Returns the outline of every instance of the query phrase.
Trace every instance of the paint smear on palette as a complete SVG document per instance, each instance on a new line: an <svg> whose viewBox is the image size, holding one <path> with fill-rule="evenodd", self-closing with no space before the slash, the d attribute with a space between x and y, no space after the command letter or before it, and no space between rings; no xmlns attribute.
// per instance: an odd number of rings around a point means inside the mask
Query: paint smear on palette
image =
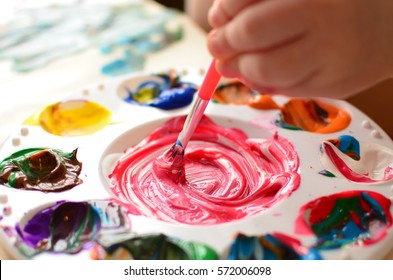
<svg viewBox="0 0 393 280"><path fill-rule="evenodd" d="M148 235L135 237L113 245L106 247L96 244L91 251L91 259L104 260L102 259L111 260L163 260L215 260L219 259L218 254L209 246L193 242L188 242L175 238L171 238L163 234L159 234L155 235Z"/></svg>
<svg viewBox="0 0 393 280"><path fill-rule="evenodd" d="M382 195L375 192L367 191L348 191L319 198L309 202L300 208L300 212L295 225L295 231L301 234L314 235L318 238L314 246L316 249L332 249L339 248L346 245L365 246L378 242L386 235L386 231L392 226L392 217L389 210L391 206L391 201Z"/></svg>
<svg viewBox="0 0 393 280"><path fill-rule="evenodd" d="M243 234L239 234L231 245L228 259L233 260L321 260L322 258L316 249L303 246L299 240L285 234L276 232L277 233L268 234L261 236L247 236Z"/></svg>
<svg viewBox="0 0 393 280"><path fill-rule="evenodd" d="M110 123L112 114L107 108L95 102L81 99L83 100L71 100L59 102L48 106L37 117L33 116L26 120L25 124L42 126L41 127L49 133L60 136L80 136L92 134L102 129Z"/></svg>
<svg viewBox="0 0 393 280"><path fill-rule="evenodd" d="M161 81L153 80L148 80L141 83L133 90L127 87L125 89L128 95L124 100L129 103L137 105L148 106L166 110L170 110L180 108L188 105L192 102L194 93L196 92L198 88L195 84L180 81L180 76L177 75L175 71L170 71L169 74L161 74L155 75L161 79Z"/></svg>
<svg viewBox="0 0 393 280"><path fill-rule="evenodd" d="M176 140L185 120L185 116L172 118L155 130L146 138L142 142L126 151L118 161L110 176L112 192L134 214L143 215L165 221L192 224L216 224L228 222L260 213L287 197L299 187L300 179L299 170L299 159L292 143L277 134L272 135L269 139L250 139L242 130L225 128L217 125L210 119L204 116L195 131L185 153L183 162L180 168L176 170L156 159L165 155Z"/></svg>
<svg viewBox="0 0 393 280"><path fill-rule="evenodd" d="M296 130L302 130L317 133L330 133L339 131L344 129L351 123L351 117L346 111L337 107L320 101L309 99L291 99L281 107L281 114L279 118L276 122L276 125L284 128Z"/></svg>
<svg viewBox="0 0 393 280"><path fill-rule="evenodd" d="M77 150L68 153L57 149L33 148L29 148L14 153L0 162L0 183L12 188L27 190L36 190L44 192L59 192L70 189L82 183L82 180L78 177L82 168L82 163L77 160Z"/></svg>
<svg viewBox="0 0 393 280"><path fill-rule="evenodd" d="M275 102L270 95L261 94L249 88L242 83L237 81L219 85L216 90L212 98L215 102L224 104L241 105L247 105L254 108L259 109L263 109L267 110L272 109L279 109L279 106Z"/></svg>
<svg viewBox="0 0 393 280"><path fill-rule="evenodd" d="M281 107L273 100L271 96L256 92L248 88L240 82L233 82L226 84L220 85L213 96L213 100L219 103L239 105L247 105L256 109L271 110L276 109L281 111L278 119L274 121L275 125L286 129L297 130L302 130L317 133L330 133L339 131L344 129L350 124L351 118L349 114L344 110L317 100L307 99L291 99Z"/></svg>
<svg viewBox="0 0 393 280"><path fill-rule="evenodd" d="M26 214L16 226L16 230L22 242L17 244L21 252L30 256L36 255L45 251L59 253L67 253L71 254L76 253L85 248L91 248L92 242L109 235L113 238L117 235L126 234L130 229L130 222L128 219L127 214L122 207L110 200L97 200L95 201L76 202L64 201L60 201L50 206L39 209L31 210Z"/></svg>
<svg viewBox="0 0 393 280"><path fill-rule="evenodd" d="M393 150L378 144L367 142L360 142L352 136L347 135L343 135L338 138L326 140L322 143L320 159L325 170L321 171L320 173L327 176L345 178L353 182L369 184L381 183L393 180Z"/></svg>

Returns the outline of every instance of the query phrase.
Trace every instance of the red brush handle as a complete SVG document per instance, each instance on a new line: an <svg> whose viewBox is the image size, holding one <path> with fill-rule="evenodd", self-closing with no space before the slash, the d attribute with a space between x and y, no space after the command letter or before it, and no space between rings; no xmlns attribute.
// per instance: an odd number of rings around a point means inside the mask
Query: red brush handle
<svg viewBox="0 0 393 280"><path fill-rule="evenodd" d="M198 96L202 99L205 100L210 100L216 88L221 77L219 73L217 71L215 67L215 62L214 58L208 69L203 82L202 83L201 87L199 90Z"/></svg>

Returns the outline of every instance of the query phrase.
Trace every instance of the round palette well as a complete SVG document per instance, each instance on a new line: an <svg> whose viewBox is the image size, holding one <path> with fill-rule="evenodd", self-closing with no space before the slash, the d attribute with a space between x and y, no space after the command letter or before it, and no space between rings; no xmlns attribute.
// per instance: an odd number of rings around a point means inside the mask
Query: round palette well
<svg viewBox="0 0 393 280"><path fill-rule="evenodd" d="M13 188L4 183L0 187L3 210L0 235L1 243L13 257L39 259L52 258L91 259L97 241L103 248L129 239L147 236L168 236L167 242L180 246L179 241L205 245L214 250L220 259L233 258L235 246L241 251L243 247L253 243L255 237L273 238L298 250L316 250L322 259L372 259L381 258L393 248L392 209L391 203L393 181L390 175L393 165L392 156L393 142L378 125L357 109L343 100L318 99L321 103L340 108L350 116L350 123L342 130L325 133L315 133L276 124L281 110L292 99L282 96L271 97L278 108L262 109L245 105L210 102L205 113L214 124L227 129L238 129L245 133L249 139L273 139L278 136L287 141L285 147L296 152L299 166L294 172L300 177L299 184L291 189L278 190L274 202L249 215L220 223L184 223L128 212L127 200L116 195L109 177L118 161L128 149L137 145L155 130L171 119L187 115L190 109L190 104L168 110L149 105L143 98L146 93L150 99L155 90L141 93L142 105L125 100L128 93L135 92L141 83L153 81L153 87L159 86L163 79L148 73L139 73L127 77L89 86L80 92L76 92L55 106L45 108L19 126L0 147L0 162L14 154L32 148L58 149L69 153L76 150L76 157L83 166L78 177L82 182L62 191L52 192ZM321 160L327 151L322 144L329 140L335 146L342 135L352 136L362 152L365 148L367 153L360 153L361 159L357 165L366 166L368 170L376 170L378 174L370 176L375 182L363 181L357 182L338 173L337 169L324 171L330 167ZM56 240L47 233L44 243L28 232L27 225L37 223L38 231L46 232L52 226L61 229L67 219L78 219L82 215L88 215L77 236L64 236ZM74 129L64 134L51 132L51 126L61 127L55 120L47 119L43 112L52 112L61 107L63 114L58 113L57 118L65 118L77 115L99 125L90 126L79 123L84 129ZM203 78L203 71L195 69L181 69L177 72L185 85L200 85ZM343 168L354 166L337 148L331 159L337 160L344 158L346 163ZM59 221L45 219L49 214L59 215ZM343 213L341 220L333 220L334 213ZM71 214L59 214L70 209L79 209ZM99 221L100 227L89 226L95 221ZM369 176L360 167L361 176ZM221 80L221 85L232 81ZM385 166L378 166L378 162L383 162ZM39 213L40 218L32 220Z"/></svg>

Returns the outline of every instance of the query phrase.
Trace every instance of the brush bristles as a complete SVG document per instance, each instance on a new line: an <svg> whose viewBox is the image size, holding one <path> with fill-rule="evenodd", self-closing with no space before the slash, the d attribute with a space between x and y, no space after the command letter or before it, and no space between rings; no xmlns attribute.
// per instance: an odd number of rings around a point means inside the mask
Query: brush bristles
<svg viewBox="0 0 393 280"><path fill-rule="evenodd" d="M174 145L173 145L171 149L172 153L171 152L171 157L174 158L178 156L179 156L183 157L184 155L184 149L180 141L178 139Z"/></svg>

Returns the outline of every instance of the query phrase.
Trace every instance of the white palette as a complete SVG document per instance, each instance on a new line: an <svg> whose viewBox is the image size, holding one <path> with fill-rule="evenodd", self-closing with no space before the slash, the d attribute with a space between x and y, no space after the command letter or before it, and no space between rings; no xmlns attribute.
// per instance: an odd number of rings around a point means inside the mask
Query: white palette
<svg viewBox="0 0 393 280"><path fill-rule="evenodd" d="M137 233L161 233L191 241L196 241L207 244L214 248L223 258L236 233L241 232L248 235L261 235L273 232L282 232L299 239L305 246L310 245L315 241L314 237L298 235L294 232L295 220L301 207L308 202L323 196L350 190L365 190L377 192L388 198L393 197L392 181L376 185L357 184L342 178L328 178L317 173L323 169L319 158L321 142L345 134L353 135L360 141L375 143L393 149L393 142L379 126L356 108L344 101L323 99L323 101L346 110L351 116L352 120L349 126L342 131L328 134L318 134L309 132L289 130L274 126L271 122L279 115L279 110L259 110L244 106L238 106L210 103L205 113L221 126L241 128L249 137L269 138L275 131L293 143L300 159L300 168L301 182L299 188L287 198L264 212L244 219L223 224L204 226L167 223L151 218L130 215L133 230ZM0 195L7 198L1 207L11 207L12 211L3 217L0 225L13 227L28 211L44 204L62 200L77 201L108 198L111 194L108 185L107 177L115 161L125 149L137 144L155 128L171 117L188 114L190 106L175 110L167 111L154 108L132 105L122 100L124 93L120 88L124 85L125 77L102 84L95 84L71 95L68 99L87 99L103 105L112 111L112 123L94 134L77 137L63 137L50 134L38 126L20 125L0 147L0 161L14 152L30 147L49 147L69 151L78 148L78 160L83 163L81 178L84 182L70 190L58 193L46 193L11 189L5 186L0 186ZM389 228L386 238L370 246L347 246L339 249L320 252L324 259L376 259L384 257L393 247L393 228ZM198 69L179 70L182 81L200 83L204 76ZM15 247L11 239L1 230L0 235L1 243L14 258L24 258ZM135 74L126 78L128 85L137 84L146 78L151 79L148 74ZM88 259L88 252L83 251L76 255L59 254L55 258ZM277 95L274 99L279 105L284 103L289 99ZM41 253L36 259L54 258L52 253ZM393 216L393 207L389 209Z"/></svg>

